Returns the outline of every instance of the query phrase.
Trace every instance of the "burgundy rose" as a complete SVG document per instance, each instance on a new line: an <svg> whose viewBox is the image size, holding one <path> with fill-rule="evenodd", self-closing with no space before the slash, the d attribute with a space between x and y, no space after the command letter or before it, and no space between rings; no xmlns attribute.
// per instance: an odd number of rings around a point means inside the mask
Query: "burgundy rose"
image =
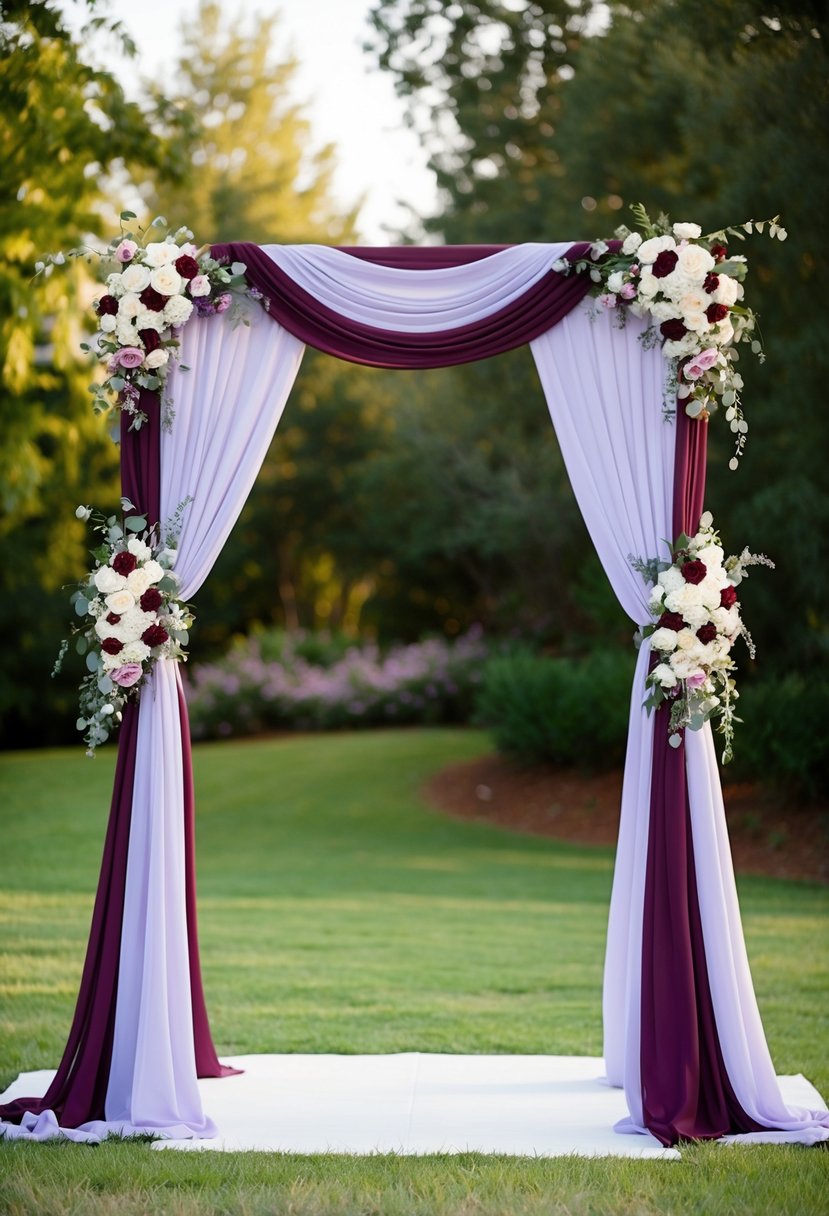
<svg viewBox="0 0 829 1216"><path fill-rule="evenodd" d="M717 629L714 624L708 623L699 628L696 633L697 638L705 645L715 640L717 636Z"/></svg>
<svg viewBox="0 0 829 1216"><path fill-rule="evenodd" d="M162 312L166 304L168 298L163 295L151 286L147 286L139 295L139 299L146 309L151 311Z"/></svg>
<svg viewBox="0 0 829 1216"><path fill-rule="evenodd" d="M728 256L728 248L721 244L713 244L710 248L710 252L714 259L718 262L725 260Z"/></svg>
<svg viewBox="0 0 829 1216"><path fill-rule="evenodd" d="M685 626L684 620L681 614L674 612L664 611L658 621L658 626L678 632L682 630Z"/></svg>
<svg viewBox="0 0 829 1216"><path fill-rule="evenodd" d="M657 257L652 265L652 273L654 277L659 278L667 277L674 269L678 261L678 255L675 250L663 250Z"/></svg>
<svg viewBox="0 0 829 1216"><path fill-rule="evenodd" d="M713 324L723 320L728 314L729 310L727 306L723 304L713 303L706 309L706 318Z"/></svg>
<svg viewBox="0 0 829 1216"><path fill-rule="evenodd" d="M156 587L150 587L144 592L139 601L141 609L146 612L156 611L161 605L163 597Z"/></svg>
<svg viewBox="0 0 829 1216"><path fill-rule="evenodd" d="M183 254L175 262L175 268L183 278L189 280L195 277L200 273L200 269L196 260L189 255Z"/></svg>
<svg viewBox="0 0 829 1216"><path fill-rule="evenodd" d="M119 623L122 615L111 612L105 617L106 621L112 625Z"/></svg>
<svg viewBox="0 0 829 1216"><path fill-rule="evenodd" d="M663 322L660 326L660 331L666 339L677 341L681 339L688 332L686 327L682 321L678 319L673 318Z"/></svg>
<svg viewBox="0 0 829 1216"><path fill-rule="evenodd" d="M98 315L117 315L118 311L118 302L116 298L111 295L107 294L98 299L97 306Z"/></svg>
<svg viewBox="0 0 829 1216"><path fill-rule="evenodd" d="M118 654L123 648L123 643L115 638L107 637L102 642L102 650L106 653L112 655Z"/></svg>
<svg viewBox="0 0 829 1216"><path fill-rule="evenodd" d="M732 607L737 602L737 595L735 587L728 583L721 591L720 602L720 606L727 609Z"/></svg>
<svg viewBox="0 0 829 1216"><path fill-rule="evenodd" d="M707 568L703 562L693 558L692 560L685 562L681 568L682 575L687 583L698 584L702 582L706 576L707 572Z"/></svg>
<svg viewBox="0 0 829 1216"><path fill-rule="evenodd" d="M149 353L159 348L161 344L160 336L156 330L152 329L143 329L138 332L147 353Z"/></svg>
<svg viewBox="0 0 829 1216"><path fill-rule="evenodd" d="M708 294L713 294L717 289L719 285L719 276L713 272L709 272L706 276L703 282L703 289Z"/></svg>
<svg viewBox="0 0 829 1216"><path fill-rule="evenodd" d="M128 576L137 566L137 560L134 554L127 551L121 551L116 554L112 560L111 564L113 569L119 574L123 576Z"/></svg>
<svg viewBox="0 0 829 1216"><path fill-rule="evenodd" d="M141 636L141 639L148 647L153 648L161 645L168 640L169 635L165 629L161 626L156 624L148 627Z"/></svg>

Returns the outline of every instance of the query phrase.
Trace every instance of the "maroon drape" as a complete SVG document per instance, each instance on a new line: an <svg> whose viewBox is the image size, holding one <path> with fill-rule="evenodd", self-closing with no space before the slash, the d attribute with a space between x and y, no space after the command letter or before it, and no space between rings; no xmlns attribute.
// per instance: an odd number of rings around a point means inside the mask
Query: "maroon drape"
<svg viewBox="0 0 829 1216"><path fill-rule="evenodd" d="M347 361L385 368L433 368L466 363L494 356L528 343L555 325L584 298L592 286L588 274L563 276L551 270L521 296L501 310L477 322L442 331L425 333L403 333L367 326L332 311L301 288L255 244L233 243L212 246L213 257L245 263L248 284L258 289L267 300L269 314L303 343ZM380 264L416 270L432 269L468 263L498 252L506 246L446 246L433 248L349 249L343 251ZM572 246L567 256L574 261L590 247L583 243Z"/></svg>
<svg viewBox="0 0 829 1216"><path fill-rule="evenodd" d="M745 1114L732 1089L723 1061L710 992L698 900L686 775L685 745L673 749L668 742L669 708L663 705L656 713L643 925L640 1062L644 1124L664 1144L674 1144L680 1139L715 1138L725 1134L762 1130ZM706 466L707 422L690 419L680 404L677 411L673 519L673 534L696 534L703 505Z"/></svg>
<svg viewBox="0 0 829 1216"><path fill-rule="evenodd" d="M25 1114L53 1110L61 1127L71 1127L104 1118L113 1042L138 726L138 703L127 702L121 723L113 794L85 962L71 1030L57 1073L47 1093L41 1098L20 1098L0 1107L0 1118L16 1122ZM157 394L142 392L139 406L149 419L139 430L129 430L129 414L121 414L121 492L152 525L160 519L160 406ZM194 1031L198 1076L221 1076L231 1072L218 1063L209 1030L199 967L195 904L194 818L189 730L183 731L185 786L185 843L186 893Z"/></svg>

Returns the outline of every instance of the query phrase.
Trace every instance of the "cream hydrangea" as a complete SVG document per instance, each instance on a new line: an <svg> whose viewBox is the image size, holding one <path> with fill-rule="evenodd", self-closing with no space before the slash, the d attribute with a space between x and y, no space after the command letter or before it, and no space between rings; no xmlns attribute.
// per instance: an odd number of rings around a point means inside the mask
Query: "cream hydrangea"
<svg viewBox="0 0 829 1216"><path fill-rule="evenodd" d="M163 316L166 325L177 327L184 325L191 316L193 309L193 303L181 295L171 296L165 306Z"/></svg>
<svg viewBox="0 0 829 1216"><path fill-rule="evenodd" d="M664 688L672 688L676 686L678 682L678 677L670 664L663 663L657 665L651 674L652 679L658 682Z"/></svg>
<svg viewBox="0 0 829 1216"><path fill-rule="evenodd" d="M651 644L653 648L662 652L671 652L677 647L677 631L665 628L659 628L650 637Z"/></svg>

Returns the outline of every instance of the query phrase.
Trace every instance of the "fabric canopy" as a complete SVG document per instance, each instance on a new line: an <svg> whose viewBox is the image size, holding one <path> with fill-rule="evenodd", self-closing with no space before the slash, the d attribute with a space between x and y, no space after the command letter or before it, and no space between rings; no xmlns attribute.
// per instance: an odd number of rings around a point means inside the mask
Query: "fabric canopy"
<svg viewBox="0 0 829 1216"><path fill-rule="evenodd" d="M665 365L660 351L639 342L644 324L631 319L623 330L582 302L589 286L586 276L561 276L551 268L563 256L577 260L586 246L568 244L507 247L371 250L234 245L213 247L215 256L246 263L249 282L263 294L267 309L235 329L221 317L194 317L183 330L182 362L193 370L172 375L173 427L161 428L156 400L141 401L150 422L138 432L122 431L122 485L137 507L162 523L188 498L176 565L185 600L195 594L211 569L244 503L269 446L307 344L343 359L384 367L435 367L487 357L523 344L531 347L572 485L600 559L623 608L637 625L647 620L647 589L629 559L657 555L666 536L696 531L704 494L706 424L679 412L668 422L663 416ZM604 993L605 1057L609 1080L624 1088L630 1115L621 1127L671 1145L679 1139L753 1134L807 1142L829 1138L829 1114L785 1107L771 1063L748 971L710 726L672 750L662 713L648 717L642 707L650 655L647 642L640 651L633 683L619 846L611 901ZM202 1109L196 1078L223 1074L211 1041L199 970L193 849L194 805L187 713L176 666L161 660L137 705L124 714L112 808L81 991L64 1059L46 1096L0 1107L6 1134L40 1136L59 1129L72 1139L146 1130L173 1138L214 1136L217 1130Z"/></svg>

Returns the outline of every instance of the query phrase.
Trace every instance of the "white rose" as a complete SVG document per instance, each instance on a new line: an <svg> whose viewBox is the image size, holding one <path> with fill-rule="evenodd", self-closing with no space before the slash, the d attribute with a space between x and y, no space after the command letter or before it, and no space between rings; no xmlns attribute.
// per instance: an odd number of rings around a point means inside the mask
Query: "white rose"
<svg viewBox="0 0 829 1216"><path fill-rule="evenodd" d="M676 567L672 566L658 574L658 583L664 588L666 593L680 589L686 585L685 580L680 571Z"/></svg>
<svg viewBox="0 0 829 1216"><path fill-rule="evenodd" d="M125 288L123 284L122 275L118 272L114 272L107 276L106 283L108 293L117 298L124 294Z"/></svg>
<svg viewBox="0 0 829 1216"><path fill-rule="evenodd" d="M168 265L176 260L179 255L178 247L170 242L152 242L147 245L145 251L145 262L149 267L158 268Z"/></svg>
<svg viewBox="0 0 829 1216"><path fill-rule="evenodd" d="M686 680L690 677L699 673L702 662L701 656L688 651L686 652L678 652L671 656L670 664L675 674L679 679Z"/></svg>
<svg viewBox="0 0 829 1216"><path fill-rule="evenodd" d="M692 244L683 247L678 250L679 266L682 272L692 279L702 282L708 272L712 270L715 265L715 261L711 254L701 246Z"/></svg>
<svg viewBox="0 0 829 1216"><path fill-rule="evenodd" d="M650 271L644 271L638 281L637 288L639 296L647 302L661 290L661 280L657 279Z"/></svg>
<svg viewBox="0 0 829 1216"><path fill-rule="evenodd" d="M143 345L138 337L137 331L131 321L126 318L119 318L115 332L118 343L122 346L141 346Z"/></svg>
<svg viewBox="0 0 829 1216"><path fill-rule="evenodd" d="M730 307L736 302L739 296L740 288L740 284L736 279L721 273L718 277L718 285L711 297L713 301Z"/></svg>
<svg viewBox="0 0 829 1216"><path fill-rule="evenodd" d="M728 609L722 607L712 611L711 616L712 621L717 627L720 632L730 637L736 636L741 627L741 623L738 609L736 605Z"/></svg>
<svg viewBox="0 0 829 1216"><path fill-rule="evenodd" d="M734 328L728 317L727 317L712 328L712 332L713 340L719 345L726 345L731 342L734 336Z"/></svg>
<svg viewBox="0 0 829 1216"><path fill-rule="evenodd" d="M695 353L699 348L699 340L694 332L690 332L681 339L677 341L670 340L665 342L662 347L665 358L682 358L687 355Z"/></svg>
<svg viewBox="0 0 829 1216"><path fill-rule="evenodd" d="M150 270L144 265L133 263L122 272L121 277L124 290L129 293L140 293L150 284Z"/></svg>
<svg viewBox="0 0 829 1216"><path fill-rule="evenodd" d="M125 588L107 595L106 600L107 606L111 612L120 615L134 607L135 601L133 594Z"/></svg>
<svg viewBox="0 0 829 1216"><path fill-rule="evenodd" d="M675 237L679 240L693 240L701 237L701 228L698 224L685 222L678 222L673 224L672 229Z"/></svg>
<svg viewBox="0 0 829 1216"><path fill-rule="evenodd" d="M650 310L651 314L656 321L660 322L671 319L677 318L677 309L675 304L670 301L659 301L652 304Z"/></svg>
<svg viewBox="0 0 829 1216"><path fill-rule="evenodd" d="M642 236L637 232L631 232L624 240L622 247L622 253L627 256L633 255L642 243Z"/></svg>
<svg viewBox="0 0 829 1216"><path fill-rule="evenodd" d="M145 309L138 295L130 292L122 296L119 302L118 311L118 319L134 320Z"/></svg>
<svg viewBox="0 0 829 1216"><path fill-rule="evenodd" d="M189 291L191 296L195 298L208 296L210 293L210 285L208 277L204 274L200 274L189 281Z"/></svg>
<svg viewBox="0 0 829 1216"><path fill-rule="evenodd" d="M152 563L148 563L132 571L127 577L127 586L130 592L138 599L148 588L152 581L147 572L147 566Z"/></svg>
<svg viewBox="0 0 829 1216"><path fill-rule="evenodd" d="M116 317L109 314L105 314L99 318L99 327L102 332L107 333L114 332L116 328Z"/></svg>
<svg viewBox="0 0 829 1216"><path fill-rule="evenodd" d="M183 296L175 295L168 300L163 313L165 324L178 327L186 323L192 314L193 304Z"/></svg>
<svg viewBox="0 0 829 1216"><path fill-rule="evenodd" d="M638 247L637 257L641 264L652 264L661 252L677 248L673 237L668 234L651 238L645 241Z"/></svg>
<svg viewBox="0 0 829 1216"><path fill-rule="evenodd" d="M139 640L126 645L120 653L121 664L133 663L142 664L150 655L150 648L144 643Z"/></svg>
<svg viewBox="0 0 829 1216"><path fill-rule="evenodd" d="M166 323L164 317L164 313L153 310L145 309L135 317L135 325L138 330L151 329L161 333L166 327Z"/></svg>
<svg viewBox="0 0 829 1216"><path fill-rule="evenodd" d="M94 579L95 585L99 592L105 595L123 589L126 585L126 579L115 571L111 566L102 566L95 572Z"/></svg>
<svg viewBox="0 0 829 1216"><path fill-rule="evenodd" d="M704 594L701 598L703 602L698 604L689 603L685 606L683 615L688 625L693 631L708 623L711 609L705 602Z"/></svg>
<svg viewBox="0 0 829 1216"><path fill-rule="evenodd" d="M689 628L685 628L677 632L677 640L676 645L677 649L686 652L691 652L696 650L701 644L694 631Z"/></svg>
<svg viewBox="0 0 829 1216"><path fill-rule="evenodd" d="M683 315L683 321L690 333L699 335L707 333L711 328L711 324L708 320L704 312L695 312L691 311Z"/></svg>
<svg viewBox="0 0 829 1216"><path fill-rule="evenodd" d="M654 669L652 673L652 678L663 688L669 688L674 687L677 683L677 678L670 666L666 664L659 664Z"/></svg>
<svg viewBox="0 0 829 1216"><path fill-rule="evenodd" d="M621 289L624 279L623 271L615 271L608 277L607 284L608 291L612 293L618 293Z"/></svg>
<svg viewBox="0 0 829 1216"><path fill-rule="evenodd" d="M151 624L156 623L154 614L146 613L136 606L124 614L117 627L122 633L119 639L127 643L131 643L140 638L143 633Z"/></svg>
<svg viewBox="0 0 829 1216"><path fill-rule="evenodd" d="M146 542L135 536L131 536L127 543L127 550L134 555L139 562L144 562L149 560L152 555L152 550Z"/></svg>
<svg viewBox="0 0 829 1216"><path fill-rule="evenodd" d="M165 571L158 562L154 560L150 560L144 565L143 570L148 576L150 585L160 582L165 576Z"/></svg>
<svg viewBox="0 0 829 1216"><path fill-rule="evenodd" d="M165 365L168 362L169 356L168 352L162 348L158 348L147 355L145 359L145 366L152 369L155 369Z"/></svg>
<svg viewBox="0 0 829 1216"><path fill-rule="evenodd" d="M177 294L183 289L183 279L173 265L161 265L151 272L151 284L154 289L166 296L172 296Z"/></svg>
<svg viewBox="0 0 829 1216"><path fill-rule="evenodd" d="M684 314L695 314L700 313L704 314L710 303L710 298L707 294L700 290L692 290L685 293L679 301L680 310Z"/></svg>
<svg viewBox="0 0 829 1216"><path fill-rule="evenodd" d="M654 649L664 652L669 652L675 650L677 643L677 631L665 628L659 628L650 637L651 644Z"/></svg>

